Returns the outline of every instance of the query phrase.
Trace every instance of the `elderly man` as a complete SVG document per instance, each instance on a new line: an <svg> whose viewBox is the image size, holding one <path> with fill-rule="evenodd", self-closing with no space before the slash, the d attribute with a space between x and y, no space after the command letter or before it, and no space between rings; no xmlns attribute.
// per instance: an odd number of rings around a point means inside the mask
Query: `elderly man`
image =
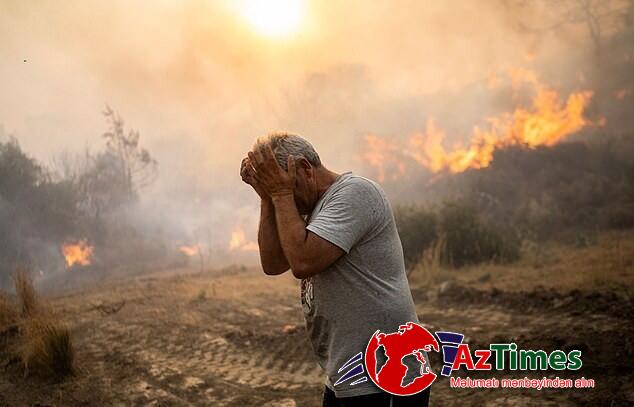
<svg viewBox="0 0 634 407"><path fill-rule="evenodd" d="M320 364L327 374L323 406L427 406L430 390L407 397L399 397L383 392L369 379L359 376L343 383L337 382L347 370L341 368L350 358L365 350L370 338L377 329L383 332L395 332L404 322L418 322L405 271L402 249L390 205L381 187L374 182L351 173L338 174L327 169L310 143L296 135L274 134L257 141L253 149L242 162L241 175L243 181L252 186L262 200L258 239L262 268L267 275L279 275L290 269L295 277L301 280L301 301L312 346ZM420 371L421 362L407 360L408 373Z"/></svg>

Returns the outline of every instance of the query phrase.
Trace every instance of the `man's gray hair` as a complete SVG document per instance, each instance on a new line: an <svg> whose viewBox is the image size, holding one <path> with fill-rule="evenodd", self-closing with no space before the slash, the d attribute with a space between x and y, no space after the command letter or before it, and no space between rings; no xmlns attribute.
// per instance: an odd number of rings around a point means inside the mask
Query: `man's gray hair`
<svg viewBox="0 0 634 407"><path fill-rule="evenodd" d="M267 145L271 145L277 161L282 168L287 170L288 157L292 156L296 158L304 157L310 164L316 167L321 167L321 161L319 156L312 145L306 140L296 135L284 133L274 133L267 136L258 138L255 146L256 148Z"/></svg>

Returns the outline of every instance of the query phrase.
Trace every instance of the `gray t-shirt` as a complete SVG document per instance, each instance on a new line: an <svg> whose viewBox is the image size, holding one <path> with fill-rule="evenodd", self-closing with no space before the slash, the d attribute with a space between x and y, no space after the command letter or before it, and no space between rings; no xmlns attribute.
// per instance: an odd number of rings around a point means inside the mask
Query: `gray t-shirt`
<svg viewBox="0 0 634 407"><path fill-rule="evenodd" d="M418 322L405 271L402 248L390 205L384 192L376 182L346 172L338 178L319 200L309 219L306 229L343 249L346 253L326 270L310 278L302 280L302 302L308 333L319 362L327 375L326 385L334 391L337 397L348 397L380 392L378 388L364 373L342 383L334 385L349 369L338 370L350 359L360 352L364 352L369 340L376 330L387 333L396 332L399 326L409 321ZM416 364L406 363L410 368L409 372L416 368Z"/></svg>

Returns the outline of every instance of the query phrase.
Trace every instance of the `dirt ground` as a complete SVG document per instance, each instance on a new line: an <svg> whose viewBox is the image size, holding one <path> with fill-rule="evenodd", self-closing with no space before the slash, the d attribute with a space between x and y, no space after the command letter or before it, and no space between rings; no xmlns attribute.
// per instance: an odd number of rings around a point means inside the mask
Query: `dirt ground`
<svg viewBox="0 0 634 407"><path fill-rule="evenodd" d="M0 405L14 406L135 405L163 406L198 405L221 406L320 406L323 378L306 338L300 305L298 282L289 275L267 277L257 268L234 267L202 273L176 270L114 280L52 297L52 303L70 324L77 353L77 374L61 382L23 376L17 365L0 366ZM613 265L609 240L594 247L558 249L537 266L529 260L512 267L496 266L446 271L432 285L421 276L412 276L412 290L421 322L432 330L452 330L466 334L471 348L488 348L489 343L515 341L522 349L582 349L583 369L573 373L545 372L547 377L594 378L595 389L555 390L450 389L448 380L440 377L432 387L432 406L473 405L530 405L541 406L594 405L617 406L634 404L633 339L632 275L634 251L629 241L617 254ZM506 373L470 374L453 372L455 377L541 377L545 374ZM598 273L591 261L602 256L600 276L584 275ZM569 273L569 278L561 277L562 269Z"/></svg>

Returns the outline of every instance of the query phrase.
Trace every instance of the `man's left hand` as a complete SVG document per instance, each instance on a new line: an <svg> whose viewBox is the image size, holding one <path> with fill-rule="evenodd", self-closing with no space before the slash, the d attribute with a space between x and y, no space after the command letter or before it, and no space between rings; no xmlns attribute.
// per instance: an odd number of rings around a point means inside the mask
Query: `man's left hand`
<svg viewBox="0 0 634 407"><path fill-rule="evenodd" d="M281 168L276 159L273 151L270 145L266 145L248 153L251 164L255 170L255 178L259 184L271 197L288 194L293 195L296 184L296 170L295 161L292 156L288 156L288 172Z"/></svg>

